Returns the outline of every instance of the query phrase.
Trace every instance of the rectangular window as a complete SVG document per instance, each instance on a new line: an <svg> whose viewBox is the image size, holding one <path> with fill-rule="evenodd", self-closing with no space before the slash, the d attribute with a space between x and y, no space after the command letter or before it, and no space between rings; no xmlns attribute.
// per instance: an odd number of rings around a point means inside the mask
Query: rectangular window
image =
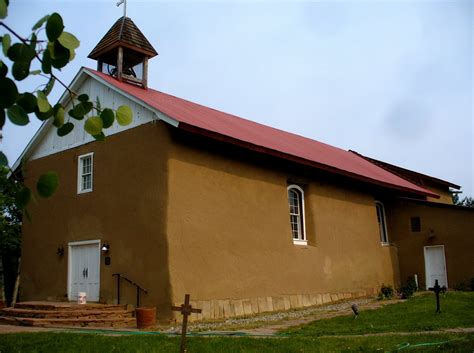
<svg viewBox="0 0 474 353"><path fill-rule="evenodd" d="M421 232L421 221L420 217L411 217L411 231L414 232Z"/></svg>
<svg viewBox="0 0 474 353"><path fill-rule="evenodd" d="M292 236L294 244L301 245L306 245L307 243L305 232L304 221L304 192L299 186L295 185L290 185L287 189L288 193L288 197L290 217L290 223Z"/></svg>
<svg viewBox="0 0 474 353"><path fill-rule="evenodd" d="M82 193L91 192L93 189L93 153L87 153L89 154L82 155L78 157L78 193Z"/></svg>
<svg viewBox="0 0 474 353"><path fill-rule="evenodd" d="M388 238L387 231L385 214L385 210L383 204L380 202L376 201L376 207L377 219L379 228L380 240L382 244L387 245L388 243Z"/></svg>

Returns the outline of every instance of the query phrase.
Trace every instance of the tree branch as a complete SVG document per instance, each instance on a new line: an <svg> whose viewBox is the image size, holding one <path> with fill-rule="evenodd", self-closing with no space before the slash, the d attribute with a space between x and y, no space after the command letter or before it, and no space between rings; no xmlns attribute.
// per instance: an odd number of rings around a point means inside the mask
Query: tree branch
<svg viewBox="0 0 474 353"><path fill-rule="evenodd" d="M0 26L2 26L7 29L10 33L20 40L23 44L28 45L28 42L31 42L31 40L28 40L22 37L18 34L11 28L2 21L0 21ZM74 98L74 96L78 96L78 94L70 89L67 85L60 80L52 71L50 74L50 78L53 78L63 86L68 92L71 98L71 102ZM37 60L41 63L43 63L42 59L40 58L38 54L35 49L35 56Z"/></svg>

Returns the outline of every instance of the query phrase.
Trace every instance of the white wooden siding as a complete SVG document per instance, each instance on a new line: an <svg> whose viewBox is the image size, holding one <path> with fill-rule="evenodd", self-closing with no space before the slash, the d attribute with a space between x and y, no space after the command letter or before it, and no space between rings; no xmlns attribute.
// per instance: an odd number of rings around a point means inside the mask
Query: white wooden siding
<svg viewBox="0 0 474 353"><path fill-rule="evenodd" d="M91 100L95 101L98 96L102 107L108 107L116 110L120 105L127 105L132 109L133 115L133 120L131 124L127 126L119 126L116 121L114 125L103 131L107 135L112 135L150 122L157 118L154 112L139 104L134 102L121 94L90 77L89 76L76 92L88 94ZM75 126L72 132L66 136L60 138L57 134L57 128L51 127L39 144L35 149L30 158L31 160L40 158L85 144L94 141L94 138L84 131L83 125L86 119L80 121L70 118L70 120ZM70 104L66 108L66 122L68 117L67 112L72 108ZM95 110L88 115L96 114Z"/></svg>

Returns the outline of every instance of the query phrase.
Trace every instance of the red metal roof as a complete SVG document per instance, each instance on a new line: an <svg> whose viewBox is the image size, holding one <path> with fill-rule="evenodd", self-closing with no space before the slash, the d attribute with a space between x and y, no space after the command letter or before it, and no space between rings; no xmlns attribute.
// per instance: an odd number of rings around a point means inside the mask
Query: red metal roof
<svg viewBox="0 0 474 353"><path fill-rule="evenodd" d="M264 125L229 114L151 89L145 89L121 82L110 76L91 69L87 70L124 92L136 98L180 123L177 127L229 142L242 145L249 148L333 172L394 189L402 190L407 192L435 197L440 197L431 191L414 184L382 168L351 152L301 136Z"/></svg>

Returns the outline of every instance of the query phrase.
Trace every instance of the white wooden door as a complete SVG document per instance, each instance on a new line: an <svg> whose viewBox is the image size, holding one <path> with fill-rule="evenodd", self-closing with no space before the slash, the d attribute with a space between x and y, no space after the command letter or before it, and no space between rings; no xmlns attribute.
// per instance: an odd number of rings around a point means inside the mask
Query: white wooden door
<svg viewBox="0 0 474 353"><path fill-rule="evenodd" d="M438 285L448 287L447 278L445 257L444 246L440 245L441 246L426 246L424 249L425 264L426 284L427 289L435 285L435 280L438 280Z"/></svg>
<svg viewBox="0 0 474 353"><path fill-rule="evenodd" d="M75 242L69 244L69 276L68 280L69 286L68 294L69 300L73 301L77 300L77 292L87 292L87 301L99 301L100 283L100 240L96 241Z"/></svg>

